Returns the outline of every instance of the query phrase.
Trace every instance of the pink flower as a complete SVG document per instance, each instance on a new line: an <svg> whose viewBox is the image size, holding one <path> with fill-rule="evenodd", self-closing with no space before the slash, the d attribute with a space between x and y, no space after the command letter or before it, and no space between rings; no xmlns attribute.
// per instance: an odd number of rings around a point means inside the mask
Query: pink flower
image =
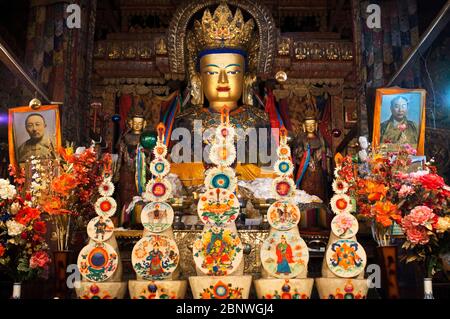
<svg viewBox="0 0 450 319"><path fill-rule="evenodd" d="M38 251L31 256L30 261L30 268L34 268L32 269L39 268L44 268L49 262L50 264L50 259L47 253L43 251Z"/></svg>
<svg viewBox="0 0 450 319"><path fill-rule="evenodd" d="M417 151L417 150L413 148L410 144L404 144L403 146L405 151L410 155L416 155Z"/></svg>
<svg viewBox="0 0 450 319"><path fill-rule="evenodd" d="M411 243L416 244L424 245L428 243L429 241L429 237L425 228L418 228L414 227L406 230L406 234L407 238Z"/></svg>
<svg viewBox="0 0 450 319"><path fill-rule="evenodd" d="M416 206L415 208L411 210L410 214L409 214L404 218L410 221L413 226L426 226L426 224L432 222L435 216L432 209L426 206Z"/></svg>
<svg viewBox="0 0 450 319"><path fill-rule="evenodd" d="M407 129L407 125L403 123L401 123L396 127L402 132L403 132Z"/></svg>
<svg viewBox="0 0 450 319"><path fill-rule="evenodd" d="M411 186L406 185L402 185L399 191L399 197L402 198L403 198L414 193L415 192L413 187Z"/></svg>

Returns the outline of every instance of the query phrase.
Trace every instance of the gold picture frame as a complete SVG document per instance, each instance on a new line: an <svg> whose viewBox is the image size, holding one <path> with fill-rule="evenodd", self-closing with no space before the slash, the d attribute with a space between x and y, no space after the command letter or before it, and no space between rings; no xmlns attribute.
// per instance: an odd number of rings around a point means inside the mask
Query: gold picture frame
<svg viewBox="0 0 450 319"><path fill-rule="evenodd" d="M379 149L394 152L404 145L409 144L416 149L418 155L424 155L425 130L426 124L425 110L426 108L426 91L422 89L384 88L376 89L376 94L374 112L372 144L374 149Z"/></svg>

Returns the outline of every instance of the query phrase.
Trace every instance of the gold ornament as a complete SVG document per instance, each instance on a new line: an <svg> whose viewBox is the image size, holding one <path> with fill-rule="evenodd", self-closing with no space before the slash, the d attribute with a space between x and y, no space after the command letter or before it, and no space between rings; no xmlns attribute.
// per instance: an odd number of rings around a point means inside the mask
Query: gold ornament
<svg viewBox="0 0 450 319"><path fill-rule="evenodd" d="M246 47L253 35L254 23L253 18L245 22L242 13L239 8L237 9L234 18L231 11L225 3L221 3L216 9L212 16L208 8L205 10L201 22L197 20L194 23L194 33L198 44L202 49L227 47L228 48L237 48L246 49Z"/></svg>
<svg viewBox="0 0 450 319"><path fill-rule="evenodd" d="M29 106L34 110L35 110L39 109L42 104L40 100L36 98L34 98L29 102Z"/></svg>

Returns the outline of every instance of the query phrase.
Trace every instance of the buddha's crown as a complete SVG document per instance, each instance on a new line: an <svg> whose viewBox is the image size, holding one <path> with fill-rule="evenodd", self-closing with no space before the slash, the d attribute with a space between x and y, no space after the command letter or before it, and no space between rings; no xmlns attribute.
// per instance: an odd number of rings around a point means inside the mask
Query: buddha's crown
<svg viewBox="0 0 450 319"><path fill-rule="evenodd" d="M197 20L194 23L194 32L197 43L197 47L198 51L217 48L234 48L246 50L247 46L253 35L254 23L253 19L250 19L245 23L242 13L238 7L234 16L226 3L221 3L216 9L212 16L209 9L205 9L201 22Z"/></svg>

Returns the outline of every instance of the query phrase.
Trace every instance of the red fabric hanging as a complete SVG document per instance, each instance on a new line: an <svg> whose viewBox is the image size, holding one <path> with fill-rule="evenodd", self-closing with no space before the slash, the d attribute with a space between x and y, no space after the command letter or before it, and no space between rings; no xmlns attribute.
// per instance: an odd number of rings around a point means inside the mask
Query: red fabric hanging
<svg viewBox="0 0 450 319"><path fill-rule="evenodd" d="M120 128L121 132L125 132L126 126L127 117L132 106L132 104L133 100L131 95L127 94L122 94L120 97L119 104L120 124Z"/></svg>

